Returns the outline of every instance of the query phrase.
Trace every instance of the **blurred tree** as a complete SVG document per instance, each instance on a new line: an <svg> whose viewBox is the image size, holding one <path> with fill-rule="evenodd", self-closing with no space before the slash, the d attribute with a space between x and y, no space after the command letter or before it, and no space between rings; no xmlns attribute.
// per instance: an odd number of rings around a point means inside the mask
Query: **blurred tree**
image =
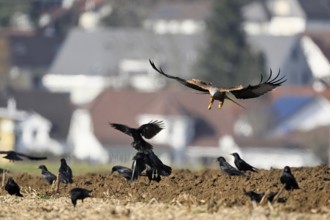
<svg viewBox="0 0 330 220"><path fill-rule="evenodd" d="M255 79L260 76L264 69L264 62L263 55L252 51L245 39L245 34L242 28L242 23L243 19L241 13L241 9L244 1L240 0L213 0L213 11L210 17L206 20L207 42L206 48L202 51L198 61L196 70L201 79L208 81L212 81L215 85L219 85L227 87L247 83L251 83L251 79Z"/></svg>
<svg viewBox="0 0 330 220"><path fill-rule="evenodd" d="M0 0L0 26L2 27L6 27L10 26L10 22L12 15L14 15L15 12L20 12L28 15L30 10L31 4L31 0Z"/></svg>

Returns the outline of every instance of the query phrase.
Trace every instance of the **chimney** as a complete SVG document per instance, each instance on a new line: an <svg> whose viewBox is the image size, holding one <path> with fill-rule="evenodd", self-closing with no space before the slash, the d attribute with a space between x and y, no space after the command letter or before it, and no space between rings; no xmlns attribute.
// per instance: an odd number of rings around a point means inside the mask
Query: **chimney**
<svg viewBox="0 0 330 220"><path fill-rule="evenodd" d="M12 115L16 112L17 108L16 102L15 98L11 97L10 97L7 102L7 109L9 114Z"/></svg>

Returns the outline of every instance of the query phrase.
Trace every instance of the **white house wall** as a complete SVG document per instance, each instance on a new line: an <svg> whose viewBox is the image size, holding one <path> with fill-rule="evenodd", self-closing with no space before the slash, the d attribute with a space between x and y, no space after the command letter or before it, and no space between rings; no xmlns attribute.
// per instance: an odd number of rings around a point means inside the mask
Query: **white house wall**
<svg viewBox="0 0 330 220"><path fill-rule="evenodd" d="M50 137L49 134L52 125L48 120L37 114L32 113L25 119L20 122L18 126L18 135L17 146L20 151L25 152L34 152L51 153L56 155L60 155L65 153L65 147L55 140Z"/></svg>
<svg viewBox="0 0 330 220"><path fill-rule="evenodd" d="M269 27L269 33L273 35L294 35L300 33L301 33L305 30L306 26L306 23L304 18L298 17L273 17L271 20Z"/></svg>
<svg viewBox="0 0 330 220"><path fill-rule="evenodd" d="M140 115L138 120L140 125L147 123L156 118L161 121L163 121L165 125L165 129L164 129L152 139L152 142L160 144L170 145L173 149L182 149L186 147L191 139L194 135L194 121L190 117L182 116L174 116L154 115L150 115L146 114L144 115Z"/></svg>
<svg viewBox="0 0 330 220"><path fill-rule="evenodd" d="M76 104L83 104L87 103L91 101L102 91L110 85L108 84L114 80L109 80L109 77L102 76L72 75L50 74L46 74L42 79L43 85L53 92L69 92L71 96L71 101Z"/></svg>
<svg viewBox="0 0 330 220"><path fill-rule="evenodd" d="M81 160L88 160L94 162L104 163L108 162L109 158L108 152L104 148L94 135L92 123L91 118L88 111L81 109L77 109L72 116L71 124L68 137L68 141L73 148L72 155Z"/></svg>
<svg viewBox="0 0 330 220"><path fill-rule="evenodd" d="M313 73L315 78L329 77L330 75L330 63L321 50L313 41L310 37L308 37L304 36L301 43L309 66Z"/></svg>

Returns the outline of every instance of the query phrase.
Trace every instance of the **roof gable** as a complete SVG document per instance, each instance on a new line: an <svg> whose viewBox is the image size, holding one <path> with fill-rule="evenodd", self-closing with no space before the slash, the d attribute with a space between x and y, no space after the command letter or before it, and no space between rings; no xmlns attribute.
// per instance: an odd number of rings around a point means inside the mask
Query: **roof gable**
<svg viewBox="0 0 330 220"><path fill-rule="evenodd" d="M266 60L266 65L270 67L275 70L283 68L284 65L294 47L296 46L300 39L300 36L284 36L262 35L248 35L247 37L248 41L254 48L258 49L264 53Z"/></svg>

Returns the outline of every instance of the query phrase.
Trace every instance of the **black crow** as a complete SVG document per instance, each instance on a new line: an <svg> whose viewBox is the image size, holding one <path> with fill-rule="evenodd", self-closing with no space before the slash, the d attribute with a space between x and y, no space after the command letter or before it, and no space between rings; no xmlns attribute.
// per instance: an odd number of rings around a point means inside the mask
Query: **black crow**
<svg viewBox="0 0 330 220"><path fill-rule="evenodd" d="M63 183L67 184L68 183L73 183L72 176L72 172L71 168L67 165L66 161L63 157L61 160L61 164L59 170L58 169L59 173L59 180Z"/></svg>
<svg viewBox="0 0 330 220"><path fill-rule="evenodd" d="M237 169L244 172L247 171L257 172L257 169L244 161L245 160L241 159L238 153L233 153L230 155L233 155L235 159L234 160L234 164L236 165Z"/></svg>
<svg viewBox="0 0 330 220"><path fill-rule="evenodd" d="M150 182L153 181L160 182L161 178L161 175L166 176L170 175L172 171L172 168L168 166L163 164L158 157L154 154L152 150L148 150L150 151L138 152L133 158L133 162L132 169L133 171L132 180L134 180L143 175L145 175L141 173L145 170L147 170L145 174L148 178Z"/></svg>
<svg viewBox="0 0 330 220"><path fill-rule="evenodd" d="M299 188L298 184L295 178L291 172L291 170L289 166L285 166L282 174L280 178L281 183L284 184L285 184L285 189L288 190L299 189Z"/></svg>
<svg viewBox="0 0 330 220"><path fill-rule="evenodd" d="M257 203L261 203L260 202L265 194L266 193L257 193L253 191L245 191L245 189L243 189L244 194L249 197L250 197L251 201L256 201ZM269 202L273 202L273 201L278 192L271 192L267 195L267 199ZM284 202L285 199L283 198L279 198L278 202Z"/></svg>
<svg viewBox="0 0 330 220"><path fill-rule="evenodd" d="M152 146L152 145L145 141L142 137L142 136L148 139L150 139L156 135L158 133L164 128L163 122L161 121L151 121L150 123L144 124L137 128L131 128L125 125L121 124L110 123L111 126L116 129L128 135L133 137L134 141L131 143L132 147L139 151L141 151L154 148Z"/></svg>
<svg viewBox="0 0 330 220"><path fill-rule="evenodd" d="M264 195L264 193L257 193L253 191L245 191L245 189L243 189L244 194L249 197L250 197L251 201L255 201L255 202L259 203Z"/></svg>
<svg viewBox="0 0 330 220"><path fill-rule="evenodd" d="M148 167L146 171L146 174L149 180L149 182L153 181L160 182L161 180L161 175L158 173L157 169L155 169Z"/></svg>
<svg viewBox="0 0 330 220"><path fill-rule="evenodd" d="M69 195L70 193L72 203L74 207L76 206L77 202L78 199L82 200L82 203L84 199L88 197L91 197L90 192L91 194L92 190L88 190L83 188L72 188L74 189L70 190Z"/></svg>
<svg viewBox="0 0 330 220"><path fill-rule="evenodd" d="M153 176L156 172L159 175L164 176L168 176L172 173L172 168L162 163L162 162L155 153L151 150L146 150L142 152L138 152L134 157L133 160L136 161L136 166L132 168L133 172L133 176L136 171L138 173L143 171L140 170L143 169L143 170L147 168L149 177ZM159 178L157 176L157 178L155 180ZM154 180L153 177L152 180Z"/></svg>
<svg viewBox="0 0 330 220"><path fill-rule="evenodd" d="M16 182L14 181L12 177L9 177L9 178L5 186L5 190L11 195L15 195L20 197L24 197L23 196L20 192L20 188Z"/></svg>
<svg viewBox="0 0 330 220"><path fill-rule="evenodd" d="M41 169L41 173L43 177L50 185L53 184L54 181L56 181L57 177L52 173L49 171L48 170L46 166L45 165L41 165L37 168Z"/></svg>
<svg viewBox="0 0 330 220"><path fill-rule="evenodd" d="M9 173L9 170L1 168L0 169L0 175L2 173L6 173L4 172Z"/></svg>
<svg viewBox="0 0 330 220"><path fill-rule="evenodd" d="M238 170L232 166L228 163L226 162L225 158L220 156L220 157L217 158L217 160L219 163L220 168L226 175L233 176L240 176L244 175L244 176L246 175L242 172Z"/></svg>
<svg viewBox="0 0 330 220"><path fill-rule="evenodd" d="M132 176L132 169L131 169L123 166L117 165L112 167L112 172L110 173L117 172L118 172L118 174L128 180L131 180Z"/></svg>
<svg viewBox="0 0 330 220"><path fill-rule="evenodd" d="M46 157L37 157L31 156L21 153L19 153L15 151L0 151L0 154L4 154L6 155L2 158L5 158L13 162L15 161L19 161L23 160L22 157L24 157L30 160L45 160L48 158Z"/></svg>

